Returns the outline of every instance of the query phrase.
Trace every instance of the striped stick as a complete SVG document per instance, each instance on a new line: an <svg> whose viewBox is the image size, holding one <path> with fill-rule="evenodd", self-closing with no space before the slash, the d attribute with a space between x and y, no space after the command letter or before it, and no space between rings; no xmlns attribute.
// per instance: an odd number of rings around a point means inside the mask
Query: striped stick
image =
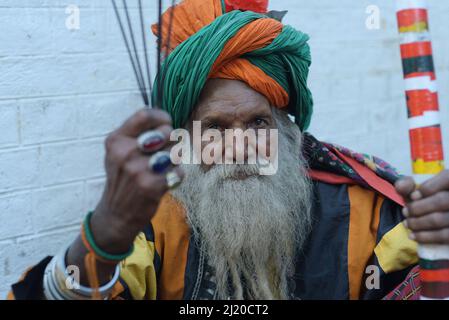
<svg viewBox="0 0 449 320"><path fill-rule="evenodd" d="M444 169L442 136L439 115L439 108L435 69L433 60L431 40L429 30L427 5L426 0L397 0L397 15L400 38L401 55L405 82L411 151L413 171L416 182L420 184ZM449 299L449 246L433 245L420 245L418 251L420 259L421 299Z"/></svg>

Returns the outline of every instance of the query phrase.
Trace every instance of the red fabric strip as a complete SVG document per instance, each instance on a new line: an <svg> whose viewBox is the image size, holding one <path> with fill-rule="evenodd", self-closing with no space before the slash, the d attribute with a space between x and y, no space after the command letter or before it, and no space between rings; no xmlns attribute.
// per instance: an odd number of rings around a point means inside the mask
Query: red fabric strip
<svg viewBox="0 0 449 320"><path fill-rule="evenodd" d="M332 173L316 170L309 169L308 173L312 180L315 180L331 184L355 184L357 183L353 180L347 177L342 176Z"/></svg>
<svg viewBox="0 0 449 320"><path fill-rule="evenodd" d="M392 184L376 175L377 174L357 161L349 157L334 149L333 151L340 157L358 173L366 182L369 185L374 189L386 197L397 203L402 206L406 205L405 204L404 199L397 192Z"/></svg>

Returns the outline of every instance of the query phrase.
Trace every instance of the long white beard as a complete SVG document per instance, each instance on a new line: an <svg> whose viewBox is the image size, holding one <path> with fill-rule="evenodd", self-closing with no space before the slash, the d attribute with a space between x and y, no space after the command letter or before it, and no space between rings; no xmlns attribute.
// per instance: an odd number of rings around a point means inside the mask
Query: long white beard
<svg viewBox="0 0 449 320"><path fill-rule="evenodd" d="M310 229L311 185L306 173L305 162L301 154L301 132L287 117L283 112L274 110L279 132L279 170L274 176L260 176L257 165L216 165L206 172L198 165L185 165L186 178L181 186L172 193L186 208L188 221L196 238L200 238L207 256L209 264L215 269L218 297L224 299L289 299L288 279L293 276L295 257L301 249ZM245 173L248 178L241 180L233 178ZM229 288L229 279L233 288Z"/></svg>

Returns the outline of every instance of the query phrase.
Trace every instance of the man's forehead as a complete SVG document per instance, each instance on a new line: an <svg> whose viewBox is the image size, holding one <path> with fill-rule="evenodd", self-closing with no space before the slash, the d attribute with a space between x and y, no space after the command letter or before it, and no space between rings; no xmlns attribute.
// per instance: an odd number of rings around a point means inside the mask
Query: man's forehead
<svg viewBox="0 0 449 320"><path fill-rule="evenodd" d="M199 102L194 112L194 117L197 118L205 114L216 113L214 114L239 112L252 113L252 111L259 112L265 112L271 114L269 101L266 98L243 82L235 80L219 79L210 79L204 88Z"/></svg>

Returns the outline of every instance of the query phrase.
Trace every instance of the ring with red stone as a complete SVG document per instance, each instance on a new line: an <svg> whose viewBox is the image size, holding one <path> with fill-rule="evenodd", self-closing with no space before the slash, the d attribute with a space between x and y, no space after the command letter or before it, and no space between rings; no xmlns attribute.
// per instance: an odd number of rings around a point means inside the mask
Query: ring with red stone
<svg viewBox="0 0 449 320"><path fill-rule="evenodd" d="M154 131L148 131L141 134L137 139L139 149L144 153L151 153L156 151L162 147L164 143L164 136L161 131L156 130L152 130Z"/></svg>

